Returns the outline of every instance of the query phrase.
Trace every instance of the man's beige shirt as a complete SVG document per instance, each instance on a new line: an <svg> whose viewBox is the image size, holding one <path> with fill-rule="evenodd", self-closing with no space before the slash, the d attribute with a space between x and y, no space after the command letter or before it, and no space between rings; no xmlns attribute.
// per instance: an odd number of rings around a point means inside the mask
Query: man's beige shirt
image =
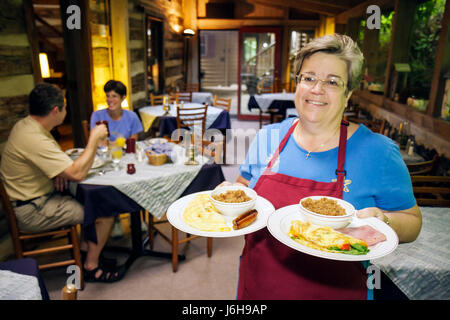
<svg viewBox="0 0 450 320"><path fill-rule="evenodd" d="M6 190L11 200L27 200L35 198L51 192L54 190L52 179L70 166L73 162L70 157L63 152L58 144L50 133L42 127L40 123L29 116L16 123L11 132L2 154L2 159L0 167L0 172L3 178Z"/></svg>

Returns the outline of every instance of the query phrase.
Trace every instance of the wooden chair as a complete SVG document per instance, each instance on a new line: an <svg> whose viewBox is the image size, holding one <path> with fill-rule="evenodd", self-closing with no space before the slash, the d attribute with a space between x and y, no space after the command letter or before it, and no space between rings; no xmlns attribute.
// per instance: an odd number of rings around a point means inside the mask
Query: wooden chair
<svg viewBox="0 0 450 320"><path fill-rule="evenodd" d="M216 107L221 108L228 112L230 111L231 105L231 98L227 99L223 98L218 98L217 95L214 95L213 106Z"/></svg>
<svg viewBox="0 0 450 320"><path fill-rule="evenodd" d="M165 95L153 95L153 93L151 93L150 96L150 105L152 106L159 105L163 105Z"/></svg>
<svg viewBox="0 0 450 320"><path fill-rule="evenodd" d="M200 126L201 130L201 136L202 138L205 131L206 116L208 104L205 104L199 107L191 108L184 108L181 104L177 104L177 128L179 129L183 128L187 128L191 129L192 127L196 127Z"/></svg>
<svg viewBox="0 0 450 320"><path fill-rule="evenodd" d="M415 163L407 164L408 169L411 176L420 175L432 175L436 174L436 172L439 160L439 156L436 154L433 158L432 160Z"/></svg>
<svg viewBox="0 0 450 320"><path fill-rule="evenodd" d="M178 268L178 262L179 246L183 244L189 244L191 240L193 240L201 236L186 234L186 238L180 239L179 234L179 230L172 226L170 226L170 230L171 236L168 235L168 231L163 229L163 224L167 225L168 221L165 217L158 221L155 221L153 216L150 214L148 219L149 223L148 231L149 243L150 248L153 249L154 243L155 235L158 234L166 241L172 246L172 268L173 272L177 272ZM213 239L209 237L206 238L207 246L207 256L210 257L212 256L212 243Z"/></svg>
<svg viewBox="0 0 450 320"><path fill-rule="evenodd" d="M148 225L149 225L148 232L150 248L153 248L154 242L154 237L155 233L160 234L162 238L172 245L172 266L173 272L176 272L178 268L178 257L179 247L181 244L188 243L192 240L198 238L199 236L187 234L184 239L180 239L178 232L180 231L171 225L171 237L167 236L167 231L164 232L161 228L156 227L160 224L168 223L167 219L163 219L159 221L154 221L154 217L149 214ZM207 104L197 108L183 108L178 103L177 108L177 129L187 128L191 128L194 126L201 126L202 137L205 130L206 113L207 109ZM207 238L207 254L210 258L212 254L212 238Z"/></svg>
<svg viewBox="0 0 450 320"><path fill-rule="evenodd" d="M4 187L2 180L0 178L0 194L5 212L8 218L11 236L12 241L16 257L19 259L27 257L46 254L50 254L67 250L70 250L72 257L71 259L49 263L39 265L39 269L46 269L72 265L77 265L80 269L80 282L81 288L84 288L83 268L80 251L79 241L76 226L68 226L53 230L43 232L35 233L24 232L19 230L14 210ZM68 244L51 244L54 246L46 246L43 248L26 249L27 242L34 242L35 245L39 239L41 242L49 242L57 236L60 237L66 237L68 241Z"/></svg>
<svg viewBox="0 0 450 320"><path fill-rule="evenodd" d="M180 93L176 93L175 100L177 104L181 103L182 101L185 102L192 102L192 92L178 92Z"/></svg>
<svg viewBox="0 0 450 320"><path fill-rule="evenodd" d="M181 91L190 92L199 92L199 84L197 83L188 83L184 85L182 89L184 89Z"/></svg>
<svg viewBox="0 0 450 320"><path fill-rule="evenodd" d="M411 177L413 186L413 190L418 206L431 206L446 207L450 207L450 176L424 176L416 175Z"/></svg>

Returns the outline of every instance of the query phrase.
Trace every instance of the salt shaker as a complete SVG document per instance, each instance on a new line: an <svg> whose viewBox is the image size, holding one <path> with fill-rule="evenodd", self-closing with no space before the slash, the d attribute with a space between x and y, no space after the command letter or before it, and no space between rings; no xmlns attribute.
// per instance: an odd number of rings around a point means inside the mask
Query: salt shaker
<svg viewBox="0 0 450 320"><path fill-rule="evenodd" d="M138 162L142 162L144 160L145 152L143 148L139 147L139 145L136 145L136 154L135 152L136 159Z"/></svg>
<svg viewBox="0 0 450 320"><path fill-rule="evenodd" d="M414 151L414 141L411 141L411 143L408 150L408 155L411 155L409 156L413 155Z"/></svg>

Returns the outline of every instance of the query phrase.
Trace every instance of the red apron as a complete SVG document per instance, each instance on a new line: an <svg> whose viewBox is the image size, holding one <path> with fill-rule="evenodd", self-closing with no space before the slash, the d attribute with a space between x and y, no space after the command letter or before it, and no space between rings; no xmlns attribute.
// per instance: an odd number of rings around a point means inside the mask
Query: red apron
<svg viewBox="0 0 450 320"><path fill-rule="evenodd" d="M311 256L292 249L277 240L265 228L254 233L246 235L246 240L240 263L238 290L238 299L281 299L285 300L316 299L367 299L367 288L366 284L367 276L365 270L360 262L347 262L337 261ZM337 170L337 181L329 183L297 178L282 174L271 172L270 170L287 142L297 123L293 124L281 142L265 171L258 180L254 188L257 193L271 202L276 209L290 205L297 204L301 198L314 195L321 195L337 197L342 199L345 174L344 170L348 123L343 121L341 125Z"/></svg>

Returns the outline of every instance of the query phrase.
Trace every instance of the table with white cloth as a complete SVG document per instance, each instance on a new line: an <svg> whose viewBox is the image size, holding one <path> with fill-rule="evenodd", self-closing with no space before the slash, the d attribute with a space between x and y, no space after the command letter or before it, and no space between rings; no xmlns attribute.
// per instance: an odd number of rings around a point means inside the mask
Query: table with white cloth
<svg viewBox="0 0 450 320"><path fill-rule="evenodd" d="M250 110L254 108L259 108L263 112L267 112L268 109L277 109L285 112L289 108L295 108L294 100L295 98L295 93L286 93L271 93L256 95L251 96L249 102L248 106Z"/></svg>
<svg viewBox="0 0 450 320"><path fill-rule="evenodd" d="M139 109L139 114L141 118L144 129L144 131L148 131L152 126L158 129L160 136L170 136L177 127L176 120L177 112L176 108L172 104L167 114L163 109L163 105L157 105L155 106L147 106ZM231 129L231 124L230 115L226 110L208 105L205 124L205 129L218 129L224 134L226 129ZM202 106L202 104L196 103L184 103L184 108L194 108Z"/></svg>
<svg viewBox="0 0 450 320"><path fill-rule="evenodd" d="M390 278L389 279L410 299L419 300L426 300L433 299L446 300L450 299L450 248L448 244L450 243L450 235L449 231L450 221L450 208L436 207L420 207L422 215L422 228L418 237L414 242L401 244L397 248L394 252L382 258L370 261Z"/></svg>
<svg viewBox="0 0 450 320"><path fill-rule="evenodd" d="M122 213L130 213L132 244L131 252L126 264L127 268L140 256L147 255L170 258L171 254L154 252L144 249L146 244L141 235L141 211L146 210L156 218L161 218L167 209L174 201L183 196L191 193L213 189L224 180L223 172L220 166L213 163L201 155L197 155L198 165L185 165L185 150L178 145L174 145L174 151L171 156L174 160L159 166L151 166L145 157L144 161L137 161L135 153L124 154L119 171L112 170L111 164L92 170L85 180L75 185L71 185L71 192L76 194L77 200L83 204L85 212L83 226L84 239L96 242L95 220L100 217L116 216ZM127 167L128 163L134 163L136 171L134 174L127 174ZM143 141L136 142L140 148L145 148L148 144ZM100 170L106 171L99 174Z"/></svg>
<svg viewBox="0 0 450 320"><path fill-rule="evenodd" d="M206 103L209 105L207 106L212 106L214 101L213 98L214 100L213 94L210 92L192 92L192 102L195 103L205 104Z"/></svg>
<svg viewBox="0 0 450 320"><path fill-rule="evenodd" d="M42 277L36 260L32 258L23 258L2 262L0 262L0 300L49 300L49 296L44 282Z"/></svg>

